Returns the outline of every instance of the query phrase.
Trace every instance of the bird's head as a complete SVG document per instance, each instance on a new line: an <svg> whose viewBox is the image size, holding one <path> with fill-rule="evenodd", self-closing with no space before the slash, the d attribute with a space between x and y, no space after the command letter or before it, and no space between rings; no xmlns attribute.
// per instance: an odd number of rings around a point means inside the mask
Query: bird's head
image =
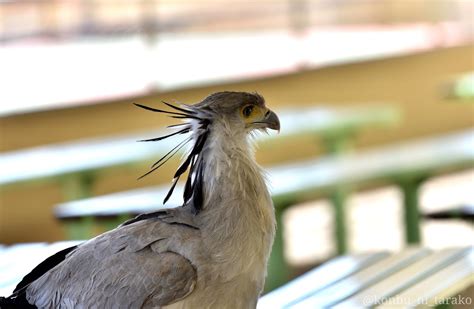
<svg viewBox="0 0 474 309"><path fill-rule="evenodd" d="M280 130L280 125L279 120L276 114L265 106L265 101L263 97L257 93L237 92L219 92L210 95L200 102L189 107L193 110L203 119L207 119L212 123L220 123L231 129L234 132L243 132L248 133L256 129L264 130L269 129Z"/></svg>
<svg viewBox="0 0 474 309"><path fill-rule="evenodd" d="M175 173L172 187L165 198L164 203L169 199L181 175L189 169L184 191L184 200L186 204L192 200L196 213L202 208L202 193L204 160L202 151L212 131L224 130L237 137L248 134L255 130L264 130L269 129L280 130L280 123L276 114L265 106L264 98L257 93L237 92L219 92L210 95L200 102L192 105L184 104L178 106L165 102L161 102L173 110L166 110L135 104L140 107L148 110L168 114L171 118L184 119L183 123L167 126L171 128L179 128L175 132L156 138L142 141L158 141L169 137L189 133L193 133L159 160L153 164L150 170L143 177L151 173L160 167L188 143L192 141L193 145L186 157Z"/></svg>

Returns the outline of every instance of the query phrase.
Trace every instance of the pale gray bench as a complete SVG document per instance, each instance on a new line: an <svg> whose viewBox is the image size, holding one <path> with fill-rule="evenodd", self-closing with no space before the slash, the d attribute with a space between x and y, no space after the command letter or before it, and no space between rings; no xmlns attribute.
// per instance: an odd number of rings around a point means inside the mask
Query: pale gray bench
<svg viewBox="0 0 474 309"><path fill-rule="evenodd" d="M404 194L405 236L407 243L419 243L421 239L419 225L418 190L421 183L429 177L438 174L471 167L474 162L474 129L458 133L419 140L368 151L340 156L327 157L316 160L285 165L268 169L271 191L275 206L278 228L269 267L269 287L275 287L287 280L289 269L283 255L284 250L282 217L285 209L297 203L312 200L318 197L328 195L341 188L359 189L371 186L392 183L399 185ZM56 216L62 220L73 221L70 225L75 237L84 238L90 236L91 226L94 220L106 222L106 228L114 227L122 220L129 216L162 208L161 203L167 191L168 186L130 191L65 203L56 207ZM345 216L343 198L332 199L335 209L335 239L340 247L346 248ZM181 205L179 190L169 202L168 208ZM77 222L76 218L86 218L86 222Z"/></svg>
<svg viewBox="0 0 474 309"><path fill-rule="evenodd" d="M404 308L413 307L417 304L435 306L447 298L457 295L474 284L474 252L473 247L449 249L434 251L424 248L416 248L412 247L397 253L388 252L342 256L333 259L262 297L258 302L257 309L266 309L292 308L296 309L333 308L368 308L376 306L391 308Z"/></svg>
<svg viewBox="0 0 474 309"><path fill-rule="evenodd" d="M90 192L95 180L106 172L119 168L142 166L164 155L182 139L178 137L163 140L158 143L139 143L135 141L168 134L170 132L156 131L148 131L132 134L90 139L0 153L0 190L6 190L10 187L25 184L48 182L56 182L62 184L64 200L72 200L91 196ZM304 135L321 136L326 143L329 151L345 148L353 136L355 132L364 128L390 125L398 122L399 116L398 110L390 106L382 105L351 108L301 107L277 111L281 121L281 135L259 135L259 141L270 143L279 143L285 140ZM137 110L137 117L143 111Z"/></svg>

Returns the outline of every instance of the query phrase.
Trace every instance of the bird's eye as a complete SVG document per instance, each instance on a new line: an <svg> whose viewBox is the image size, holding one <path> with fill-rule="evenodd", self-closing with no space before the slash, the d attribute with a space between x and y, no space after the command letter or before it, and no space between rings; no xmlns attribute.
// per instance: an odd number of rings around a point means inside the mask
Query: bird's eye
<svg viewBox="0 0 474 309"><path fill-rule="evenodd" d="M252 113L254 109L254 106L252 105L248 105L246 106L242 109L242 113L244 116L244 117L248 118Z"/></svg>

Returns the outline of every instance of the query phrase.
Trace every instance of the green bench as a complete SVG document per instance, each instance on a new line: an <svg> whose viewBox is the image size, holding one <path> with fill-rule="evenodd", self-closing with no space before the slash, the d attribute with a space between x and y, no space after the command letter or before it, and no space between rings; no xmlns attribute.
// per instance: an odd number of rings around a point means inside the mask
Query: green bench
<svg viewBox="0 0 474 309"><path fill-rule="evenodd" d="M324 196L329 196L342 187L352 190L392 183L399 185L404 194L405 236L407 243L414 244L421 242L419 222L420 218L418 206L418 189L424 180L437 174L468 168L474 164L474 129L457 133L434 137L369 151L338 156L330 156L315 160L284 165L267 169L269 175L271 191L275 206L278 228L269 267L269 289L286 282L289 274L289 268L283 254L284 250L283 234L284 228L282 221L284 211L290 206ZM159 209L168 186L129 191L60 204L56 209L56 217L68 223L72 231L70 235L81 238L89 237L95 220L106 229L114 227L122 220L130 216ZM345 253L339 249L348 247L346 243L344 197L334 200L335 214L334 233L340 254ZM169 207L181 205L180 195L178 191L169 202Z"/></svg>
<svg viewBox="0 0 474 309"><path fill-rule="evenodd" d="M91 196L91 190L96 179L106 172L114 169L144 167L144 165L162 156L182 139L178 137L170 138L153 144L147 143L137 143L135 141L167 134L162 131L149 131L140 133L84 140L1 153L0 158L0 193L10 187L33 183L54 182L59 183L63 190L64 200L73 200ZM370 127L384 126L396 123L399 117L397 110L389 106L370 106L353 108L327 108L323 107L309 108L302 107L283 110L278 111L280 117L282 128L280 135L260 135L259 140L266 143L279 143L286 139L307 135L321 136L326 142L328 149L339 149L346 146L353 137L354 133L363 128Z"/></svg>
<svg viewBox="0 0 474 309"><path fill-rule="evenodd" d="M373 307L406 308L418 305L432 306L447 304L449 300L474 284L474 251L472 247L434 251L424 248L409 248L397 253L382 252L341 256L331 260L262 297L257 304L257 309L302 308L369 308Z"/></svg>

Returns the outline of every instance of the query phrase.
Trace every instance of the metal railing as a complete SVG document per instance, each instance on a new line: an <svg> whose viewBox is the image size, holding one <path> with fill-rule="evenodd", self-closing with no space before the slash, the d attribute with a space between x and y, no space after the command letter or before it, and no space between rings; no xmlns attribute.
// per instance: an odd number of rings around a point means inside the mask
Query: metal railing
<svg viewBox="0 0 474 309"><path fill-rule="evenodd" d="M334 1L318 0L263 0L259 1L231 0L203 0L195 1L173 0L0 0L0 41L11 41L19 38L42 37L64 38L88 36L115 36L137 34L153 35L159 32L177 32L247 31L269 29L287 29L297 33L302 32L308 27L318 25L367 24L382 24L416 22L432 22L457 21L469 24L465 28L469 29L472 22L463 13L470 4L460 0L440 0L436 1L424 0L347 0Z"/></svg>

